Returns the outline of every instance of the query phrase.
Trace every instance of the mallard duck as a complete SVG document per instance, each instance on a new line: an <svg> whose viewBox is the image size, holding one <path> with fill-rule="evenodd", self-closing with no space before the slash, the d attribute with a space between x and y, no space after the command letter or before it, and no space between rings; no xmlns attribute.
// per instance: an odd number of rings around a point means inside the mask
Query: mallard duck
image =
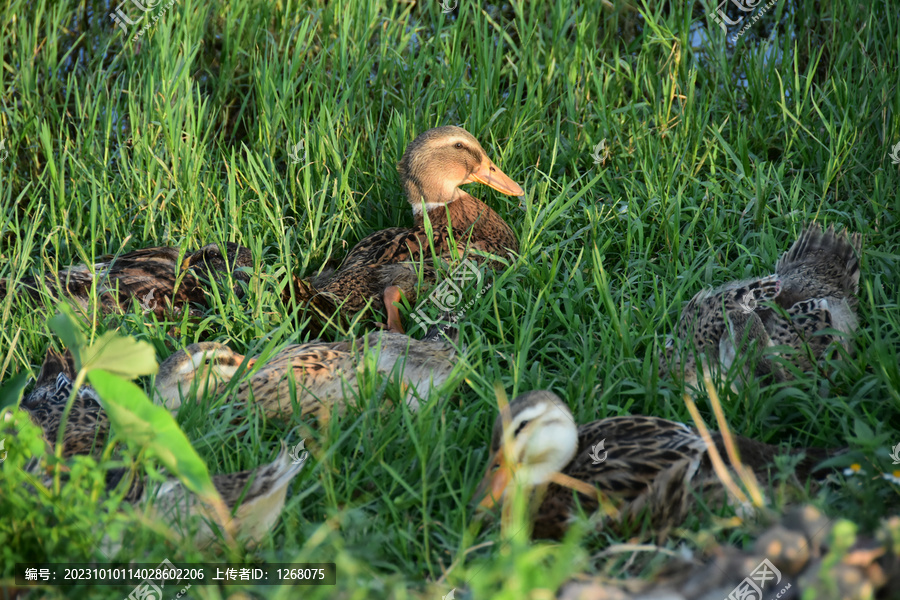
<svg viewBox="0 0 900 600"><path fill-rule="evenodd" d="M620 579L581 575L565 583L557 593L557 600L636 600L640 598L661 600L718 599L832 598L837 599L896 598L897 583L900 579L900 550L893 541L900 533L900 516L883 520L873 536L858 535L856 526L845 520L839 527L812 505L790 508L780 521L762 532L751 547L743 550L729 545L706 545L701 555L690 560L680 557L670 559L651 577ZM837 535L829 540L836 529Z"/></svg>
<svg viewBox="0 0 900 600"><path fill-rule="evenodd" d="M547 391L533 391L521 395L509 404L509 431L511 437L508 453L504 452L504 420L498 416L493 431L489 465L475 497L483 498L479 507L490 508L506 493L514 475L527 488L547 486L534 523L534 537L561 538L575 512L572 489L558 484L558 474L599 490L600 494L618 506L622 520L637 518L646 510L654 529L662 530L681 523L689 513L696 491L718 501L722 498L722 487L714 472L702 436L687 425L652 416L627 416L607 418L578 426L566 404L556 395ZM742 463L762 473L780 452L778 448L734 435ZM827 451L811 449L798 468L797 475L802 481ZM597 497L578 492L579 502L587 513L595 511L600 507ZM725 449L720 435L713 433L713 440L723 457Z"/></svg>
<svg viewBox="0 0 900 600"><path fill-rule="evenodd" d="M250 542L258 541L270 533L276 522L284 505L289 484L303 468L308 457L308 452L293 453L283 441L280 452L273 462L255 468L233 473L212 475L212 481L233 517L235 537ZM200 515L214 521L212 510L203 505L196 496L185 488L181 481L173 478L158 485L139 478L130 483L123 500L138 505L151 505L154 516L176 529L194 515ZM107 472L107 489L112 492L129 473L128 469L118 468ZM192 539L201 544L214 538L212 531L204 519L199 530Z"/></svg>
<svg viewBox="0 0 900 600"><path fill-rule="evenodd" d="M316 342L289 345L271 357L237 386L236 395L239 401L251 401L262 406L268 416L286 416L293 412L292 398L296 400L301 416L313 413L325 418L333 404L341 404L358 392L357 373L363 366L365 350L376 354L376 370L384 375L398 370L406 390L407 404L415 410L418 406L418 399L425 399L430 389L441 385L447 380L455 362L456 351L450 341L456 338L457 332L455 328L439 336L434 328L422 341L404 335L385 331L373 333L355 342ZM155 386L163 405L174 412L180 408L183 397L195 384L198 396L223 389L237 373L242 362L249 373L259 358L246 358L220 343L204 342L192 344L173 354L161 364L155 380ZM297 394L291 394L291 378Z"/></svg>
<svg viewBox="0 0 900 600"><path fill-rule="evenodd" d="M73 358L68 351L63 354L50 348L47 352L40 372L33 388L23 399L20 406L43 431L45 439L50 447L55 447L63 413L71 393L75 375ZM95 390L90 385L83 385L79 390L70 411L63 440L62 457L69 457L75 455L100 455L109 435L109 423Z"/></svg>
<svg viewBox="0 0 900 600"><path fill-rule="evenodd" d="M764 347L786 346L792 349L788 358L800 371L810 370L832 343L838 342L850 350L850 335L859 327L855 311L860 272L858 256L862 241L860 234L836 233L833 226L824 231L816 224L810 224L789 250L778 259L774 274L759 278L726 283L718 288L699 292L685 305L680 317L675 341L660 359L660 372L663 376L671 370L680 375L682 359L685 382L694 384L697 380L695 355L728 369L741 353L759 354ZM786 371L769 356L759 356L756 367L756 375L782 380L787 377ZM841 335L830 334L825 330L837 330Z"/></svg>
<svg viewBox="0 0 900 600"><path fill-rule="evenodd" d="M225 242L226 256L223 256L219 244L209 244L179 260L179 249L172 247L156 247L137 250L123 254L103 256L92 267L82 264L68 267L55 274L23 278L14 290L17 295L40 301L44 286L53 295L71 298L86 309L95 283L100 308L105 312L127 311L135 298L145 313L154 313L159 319L192 306L191 315L198 315L202 312L195 307L208 307L207 294L209 280L214 279L220 287L226 284L226 274L231 273L235 283L235 293L242 294L243 290L237 281L249 281L248 274L237 269L253 266L250 250L232 242ZM7 289L8 280L0 280L0 300L13 291Z"/></svg>
<svg viewBox="0 0 900 600"><path fill-rule="evenodd" d="M272 463L253 469L235 473L214 475L211 480L228 508L232 510L237 537L248 540L259 540L272 528L283 507L288 484L302 468L308 457L308 452L290 452L283 442L281 452ZM63 412L72 390L75 372L71 353L62 354L50 348L34 387L20 405L43 430L45 439L51 447L55 445ZM109 421L99 402L99 397L91 386L83 385L79 389L68 419L64 439L62 456L66 458L75 455L92 455L99 457L109 433ZM137 504L152 503L156 512L167 522L173 523L180 512L186 515L203 514L205 510L177 479L170 479L157 488L138 478L131 483L124 496L124 501ZM107 490L112 491L130 471L126 468L115 468L107 471ZM205 526L200 535L213 536L209 528ZM35 471L37 462L26 468Z"/></svg>
<svg viewBox="0 0 900 600"><path fill-rule="evenodd" d="M463 255L470 249L505 257L510 251L518 252L518 242L513 231L494 210L458 187L476 181L507 195L520 196L525 193L520 186L504 174L489 158L475 137L460 127L446 126L425 131L410 143L398 166L401 182L413 212L414 223L411 228L396 227L376 232L363 239L352 249L338 269L304 281L295 278L297 300L313 307L323 315L330 316L339 308L342 314L358 313L371 299L374 309L387 312L387 329L396 333L404 333L395 303L405 296L410 303L415 301L418 283L417 266L423 263L423 281L432 282L435 277L431 247L435 257L450 259L455 248ZM430 237L426 230L425 215L433 228Z"/></svg>

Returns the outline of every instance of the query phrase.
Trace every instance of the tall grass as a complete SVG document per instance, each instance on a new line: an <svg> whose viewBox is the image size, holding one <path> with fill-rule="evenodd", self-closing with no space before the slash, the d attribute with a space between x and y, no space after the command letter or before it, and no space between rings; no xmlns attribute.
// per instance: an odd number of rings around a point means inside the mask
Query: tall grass
<svg viewBox="0 0 900 600"><path fill-rule="evenodd" d="M452 394L437 396L418 414L383 408L400 390L375 384L363 390L362 405L316 433L319 450L298 479L274 534L244 557L276 562L337 561L338 587L303 589L305 598L438 598L453 588L477 598L539 598L576 569L621 574L622 562L598 563L587 558L610 540L581 526L559 547L503 538L498 524L472 525L471 495L487 460L487 443L496 413L495 381L510 394L550 387L566 399L580 422L620 414L651 414L688 422L680 388L658 380L654 360L683 303L704 286L768 272L810 219L864 233L857 353L785 387L719 392L733 432L773 443L851 448L873 473L889 464L888 447L900 442L899 173L888 152L900 141L897 8L886 0L864 3L782 2L732 48L714 26L704 47L692 46L692 30L712 8L696 3L618 2L615 10L569 0L482 4L466 0L449 16L436 3L179 0L135 43L109 20L113 6L94 1L11 0L0 11L0 135L9 153L0 164L0 277L13 278L152 244L192 249L211 241L232 240L252 249L256 275L243 302L223 291L201 323L155 324L136 314L89 318L94 337L113 327L152 343L161 357L202 336L224 341L242 353L269 342L309 339L302 316L279 301L289 274L306 275L340 259L353 244L375 229L412 223L394 167L415 134L435 125L460 124L477 136L497 164L528 191L521 200L476 187L470 191L496 208L519 235L522 255L469 311L462 325L467 380ZM19 488L0 483L0 504L51 516L7 528L28 544L4 547L4 562L106 560L91 540L59 544L104 510L87 470L82 488L63 504L31 497ZM213 473L248 468L270 461L287 427L255 419L236 429L193 406L178 419ZM10 297L0 303L0 381L22 372L35 375L52 337L45 323L52 304L37 312ZM868 524L896 508L898 490L880 480L836 485L824 509ZM119 559L147 561L225 561L216 551L175 543L138 518L122 523L131 540ZM122 597L121 590L61 588L51 594ZM590 152L604 138L611 152L607 163L595 166ZM295 598L295 589L256 588L261 597ZM356 335L367 329L362 319L325 337ZM195 598L227 597L222 589L194 586ZM302 161L294 165L287 153L303 140Z"/></svg>

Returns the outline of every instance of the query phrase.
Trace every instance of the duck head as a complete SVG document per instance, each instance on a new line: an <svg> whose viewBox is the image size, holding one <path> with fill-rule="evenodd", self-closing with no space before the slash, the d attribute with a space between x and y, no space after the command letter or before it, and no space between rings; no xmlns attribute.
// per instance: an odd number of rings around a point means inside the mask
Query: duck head
<svg viewBox="0 0 900 600"><path fill-rule="evenodd" d="M209 385L230 380L234 376L245 357L233 351L223 344L210 342L192 344L172 355L162 363L156 376L155 385L165 407L171 411L175 411L181 406L183 394L187 394L196 380L197 396L203 396ZM248 363L248 367L255 361L251 360Z"/></svg>
<svg viewBox="0 0 900 600"><path fill-rule="evenodd" d="M478 506L490 509L502 498L514 476L526 487L532 487L547 483L573 459L578 447L578 431L571 412L558 396L549 391L532 391L519 396L509 404L509 426L504 430L502 414L495 422L491 445L491 460L474 498L484 497Z"/></svg>
<svg viewBox="0 0 900 600"><path fill-rule="evenodd" d="M525 193L520 186L501 171L489 158L475 137L461 127L445 126L428 130L418 136L409 144L398 166L400 177L414 214L421 214L424 202L426 212L442 206L461 197L460 185L477 182L482 183L506 195L520 196Z"/></svg>

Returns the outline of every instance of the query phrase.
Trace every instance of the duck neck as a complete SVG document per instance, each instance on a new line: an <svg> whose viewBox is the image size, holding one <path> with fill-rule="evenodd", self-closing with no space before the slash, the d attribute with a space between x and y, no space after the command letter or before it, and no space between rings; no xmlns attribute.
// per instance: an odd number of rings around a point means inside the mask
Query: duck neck
<svg viewBox="0 0 900 600"><path fill-rule="evenodd" d="M433 178L422 178L414 176L407 176L403 182L405 192L413 211L414 216L419 220L424 212L443 211L443 207L456 201L465 194L456 184L443 180L437 180Z"/></svg>
<svg viewBox="0 0 900 600"><path fill-rule="evenodd" d="M461 190L457 188L455 196L449 201L429 203L425 203L425 211L423 212L421 203L418 207L413 206L414 224L417 228L424 226L424 215L427 211L429 220L433 228L446 228L449 223L456 230L463 231L475 223L488 212L493 212L488 206Z"/></svg>

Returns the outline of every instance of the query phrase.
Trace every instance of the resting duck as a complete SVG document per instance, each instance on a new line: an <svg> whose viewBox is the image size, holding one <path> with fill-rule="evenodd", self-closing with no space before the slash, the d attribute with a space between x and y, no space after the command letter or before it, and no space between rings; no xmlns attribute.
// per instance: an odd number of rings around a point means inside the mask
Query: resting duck
<svg viewBox="0 0 900 600"><path fill-rule="evenodd" d="M43 430L45 440L50 448L55 447L63 413L71 393L75 375L74 361L68 350L63 354L49 348L34 387L23 399L19 407L28 413L32 421ZM99 458L109 436L109 423L101 406L95 390L87 384L79 389L69 414L63 441L62 457L66 458L75 455L92 455Z"/></svg>
<svg viewBox="0 0 900 600"><path fill-rule="evenodd" d="M230 273L235 281L235 293L240 295L244 292L238 281L249 282L247 273L237 270L242 267L252 267L252 256L249 249L232 242L226 242L224 257L219 244L209 244L179 260L179 249L172 247L156 247L137 250L120 255L104 255L91 268L84 264L67 267L55 275L47 274L37 278L27 277L22 279L15 290L20 296L26 295L36 301L40 301L44 286L52 295L69 297L86 309L95 280L99 300L98 305L104 312L127 311L135 298L145 313L151 312L160 319L189 307L193 316L199 316L203 312L196 307L207 308L207 285L214 278L220 287L226 284L226 275ZM0 301L9 293L7 280L0 280Z"/></svg>
<svg viewBox="0 0 900 600"><path fill-rule="evenodd" d="M211 480L234 517L235 536L249 542L261 540L273 527L284 504L288 485L305 464L309 452L289 451L283 442L281 452L273 462L254 469L234 473L214 475ZM71 353L60 354L51 348L47 354L34 388L23 400L20 406L42 430L49 447L55 446L63 412L71 392L75 374ZM99 458L109 435L109 421L92 386L83 385L78 391L67 421L62 456L89 455ZM179 480L172 478L158 486L139 478L130 482L123 500L133 504L152 504L155 514L170 526L176 526L184 516L205 513L197 498L185 489ZM127 469L115 468L107 471L107 490L111 492L131 471ZM199 534L204 541L214 536L205 522ZM37 460L25 468L36 472L38 464Z"/></svg>
<svg viewBox="0 0 900 600"><path fill-rule="evenodd" d="M665 529L679 524L688 516L696 492L709 493L716 499L723 498L723 489L713 469L702 437L693 429L683 424L651 416L628 416L607 418L578 426L566 404L556 395L547 391L532 391L519 396L509 404L509 444L505 453L503 420L499 416L494 424L489 465L475 497L484 497L479 507L490 508L507 493L514 474L526 488L547 486L534 523L534 536L541 538L562 538L576 510L570 483L573 479L582 486L577 499L588 514L600 508L597 496L583 493L593 487L618 506L622 520L639 519L645 510L654 529ZM779 451L776 447L733 435L743 463L763 475ZM798 478L804 480L825 451L810 449L798 467ZM721 435L713 433L713 439L721 455L726 456Z"/></svg>
<svg viewBox="0 0 900 600"><path fill-rule="evenodd" d="M477 140L461 127L445 126L426 131L410 143L398 166L401 182L413 211L414 223L412 228L390 228L372 234L360 241L350 252L339 269L304 281L295 278L297 300L313 307L325 316L331 316L339 308L342 314L353 314L363 309L371 299L374 309L387 312L387 327L390 332L404 333L395 304L402 296L414 303L418 283L417 266L421 260L424 267L423 279L430 283L435 277L430 246L434 247L434 255L446 260L452 256L451 246L455 245L464 257L466 250L476 250L504 257L510 252L518 252L518 242L512 230L494 210L458 187L473 182L482 183L506 195L521 196L525 192L491 161ZM425 215L433 228L431 236L426 233Z"/></svg>
<svg viewBox="0 0 900 600"><path fill-rule="evenodd" d="M864 528L844 518L836 522L811 505L791 507L778 522L759 533L753 532L754 541L744 550L730 544L704 543L700 550L666 559L651 576L620 578L581 574L576 575L562 586L555 596L556 600L632 600L739 599L754 600L784 598L831 598L835 599L896 598L897 583L900 579L900 548L893 542L900 533L900 518L895 516L881 520L873 534L863 535Z"/></svg>
<svg viewBox="0 0 900 600"><path fill-rule="evenodd" d="M860 272L858 257L862 241L860 234L836 233L833 226L826 231L811 223L786 253L777 260L774 274L760 278L727 283L713 290L700 291L686 304L680 316L676 338L660 361L660 372L663 376L671 370L678 377L682 372L686 383L697 384L696 355L728 369L740 353L759 354L764 347L789 346L788 358L798 370L809 371L833 343L841 343L849 352L851 335L859 327L855 308ZM784 369L769 357L759 356L756 366L756 375L780 381L788 377ZM825 330L837 330L841 335L829 334Z"/></svg>
<svg viewBox="0 0 900 600"><path fill-rule="evenodd" d="M308 457L308 451L297 452L289 451L288 446L282 441L280 453L272 462L253 469L232 473L212 475L212 482L231 514L235 537L249 543L255 543L267 536L275 525L284 505L289 484L303 468ZM192 534L191 539L200 546L216 538L208 522L215 522L214 513L202 504L196 496L184 487L180 480L172 478L159 485L139 478L129 482L124 501L141 506L149 505L153 515L181 534L185 532L184 527L193 516L206 517L199 520L199 530ZM112 492L129 474L129 469L117 468L107 472L107 490Z"/></svg>
<svg viewBox="0 0 900 600"><path fill-rule="evenodd" d="M364 367L366 351L376 354L376 370L384 375L396 371L405 388L407 405L417 410L419 400L427 398L430 388L442 385L448 378L455 364L456 350L449 342L456 339L458 332L455 328L449 331L431 330L422 341L401 334L384 331L371 334L355 342L314 342L290 345L271 357L237 386L236 396L240 402L250 401L262 407L269 417L289 417L294 411L295 401L301 417L315 412L321 420L328 419L332 405L343 406L345 399L358 393L357 373ZM171 411L179 410L184 397L195 384L198 397L207 392L214 394L225 388L244 362L246 373L253 368L259 357L246 358L220 343L205 342L193 344L173 354L161 364L155 380L155 386L163 405ZM292 378L296 393L291 392Z"/></svg>

